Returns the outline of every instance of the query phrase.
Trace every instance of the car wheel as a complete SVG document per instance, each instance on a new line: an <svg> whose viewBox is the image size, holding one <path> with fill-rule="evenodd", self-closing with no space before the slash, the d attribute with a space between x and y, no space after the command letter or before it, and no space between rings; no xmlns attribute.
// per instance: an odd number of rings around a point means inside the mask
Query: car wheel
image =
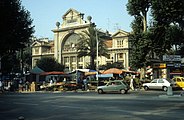
<svg viewBox="0 0 184 120"><path fill-rule="evenodd" d="M98 89L98 93L101 94L103 93L103 90L102 89Z"/></svg>
<svg viewBox="0 0 184 120"><path fill-rule="evenodd" d="M145 91L149 90L149 87L148 86L144 86L144 90L147 90Z"/></svg>
<svg viewBox="0 0 184 120"><path fill-rule="evenodd" d="M122 94L126 94L127 92L127 90L121 89L120 92Z"/></svg>
<svg viewBox="0 0 184 120"><path fill-rule="evenodd" d="M167 91L168 88L165 86L163 88L164 91Z"/></svg>

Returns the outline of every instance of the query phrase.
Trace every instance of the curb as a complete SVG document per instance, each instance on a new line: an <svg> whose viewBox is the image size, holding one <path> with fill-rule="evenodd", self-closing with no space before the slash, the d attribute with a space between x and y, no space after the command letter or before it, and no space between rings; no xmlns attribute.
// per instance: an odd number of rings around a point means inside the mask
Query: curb
<svg viewBox="0 0 184 120"><path fill-rule="evenodd" d="M159 98L183 98L182 95L159 95Z"/></svg>

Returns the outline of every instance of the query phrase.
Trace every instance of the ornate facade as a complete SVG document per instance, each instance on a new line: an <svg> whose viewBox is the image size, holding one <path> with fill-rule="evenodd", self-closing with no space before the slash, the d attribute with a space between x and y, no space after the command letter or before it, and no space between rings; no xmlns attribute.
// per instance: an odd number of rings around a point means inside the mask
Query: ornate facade
<svg viewBox="0 0 184 120"><path fill-rule="evenodd" d="M47 57L55 57L56 60L61 63L65 65L66 69L66 71L72 71L72 70L85 68L89 63L90 62L90 58L88 56L79 58L78 59L77 54L76 45L80 36L78 35L82 33L82 31L83 31L87 30L90 25L91 23L92 25L91 19L93 19L89 16L88 15L87 20L84 20L84 14L77 11L73 9L69 9L63 16L62 18L63 20L61 24L58 21L56 24L56 28L52 30L54 34L54 40L52 41L47 41L43 42L39 41L35 41L32 46L32 65L35 66L35 62L39 59L44 56ZM116 33L112 34L111 39L106 40L106 45L107 43L109 57L108 58L99 56L98 59L99 65L103 65L109 62L120 62L124 65L125 69L129 67L129 49L128 32L126 32L122 30L118 30Z"/></svg>

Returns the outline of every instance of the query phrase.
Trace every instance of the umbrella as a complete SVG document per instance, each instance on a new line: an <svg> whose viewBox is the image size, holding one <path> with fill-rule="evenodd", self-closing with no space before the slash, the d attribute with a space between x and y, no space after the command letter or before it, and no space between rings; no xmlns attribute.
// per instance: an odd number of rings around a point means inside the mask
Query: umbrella
<svg viewBox="0 0 184 120"><path fill-rule="evenodd" d="M30 73L35 74L40 74L44 72L43 70L36 66L36 67L33 68L30 72Z"/></svg>
<svg viewBox="0 0 184 120"><path fill-rule="evenodd" d="M102 74L121 74L126 71L119 69L115 68L111 68L109 69L104 71Z"/></svg>

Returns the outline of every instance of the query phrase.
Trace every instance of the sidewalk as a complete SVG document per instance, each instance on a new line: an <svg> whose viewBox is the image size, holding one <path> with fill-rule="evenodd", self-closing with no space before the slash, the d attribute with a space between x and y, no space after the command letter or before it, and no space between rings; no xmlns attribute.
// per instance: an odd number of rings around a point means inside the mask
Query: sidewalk
<svg viewBox="0 0 184 120"><path fill-rule="evenodd" d="M76 90L76 92L75 90L71 91L63 91L65 90L61 91L26 91L16 92L19 93L57 93L70 92L74 92L74 93L77 92L95 92L95 90L90 90L84 91L80 89Z"/></svg>

